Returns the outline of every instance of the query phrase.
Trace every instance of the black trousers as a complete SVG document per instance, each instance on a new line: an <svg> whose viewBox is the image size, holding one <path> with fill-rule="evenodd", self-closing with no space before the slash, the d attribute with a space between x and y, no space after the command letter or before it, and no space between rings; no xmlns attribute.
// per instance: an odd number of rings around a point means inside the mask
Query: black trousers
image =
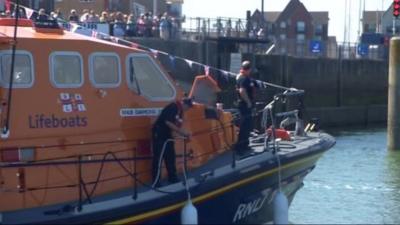
<svg viewBox="0 0 400 225"><path fill-rule="evenodd" d="M240 102L238 108L240 112L240 116L239 131L238 140L235 146L236 151L244 151L249 145L249 141L250 133L252 129L252 108L248 108L246 103L242 102Z"/></svg>
<svg viewBox="0 0 400 225"><path fill-rule="evenodd" d="M176 159L176 155L174 146L174 142L170 141L171 142L168 142L164 151L163 159L162 159L165 163L167 169L168 177L170 181L176 179L177 179L176 164L175 166ZM161 137L156 134L153 134L153 153L152 174L153 182L155 181L158 171L158 167L160 158L164 144L170 138L166 137ZM161 170L160 173L160 179L158 180L161 180Z"/></svg>

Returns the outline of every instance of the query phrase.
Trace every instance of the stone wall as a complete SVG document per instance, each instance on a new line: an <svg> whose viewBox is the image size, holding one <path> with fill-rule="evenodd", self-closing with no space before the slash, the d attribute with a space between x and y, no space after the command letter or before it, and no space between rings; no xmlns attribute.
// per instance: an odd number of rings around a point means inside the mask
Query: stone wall
<svg viewBox="0 0 400 225"><path fill-rule="evenodd" d="M242 58L254 61L254 72L253 77L279 85L306 90L304 99L307 110L306 118L318 117L323 125L331 126L352 125L363 125L373 123L382 123L386 121L387 113L388 65L386 61L380 61L363 59L349 60L341 60L321 58L297 58L288 56L270 55L258 55L244 54ZM135 41L143 45L169 53L173 55L216 67L221 67L216 63L229 61L217 57L225 56L229 54L219 54L216 43L208 42L163 41L158 39L135 39ZM182 87L188 92L195 75L204 74L204 68L196 64L191 67L182 59L177 58L172 62L168 56L159 55L159 59L165 67ZM234 83L234 79L226 80L220 78L219 83L223 90L219 97L226 107L232 107L236 97ZM265 103L270 101L279 90L272 88L259 91L257 100ZM215 75L219 73L211 71Z"/></svg>

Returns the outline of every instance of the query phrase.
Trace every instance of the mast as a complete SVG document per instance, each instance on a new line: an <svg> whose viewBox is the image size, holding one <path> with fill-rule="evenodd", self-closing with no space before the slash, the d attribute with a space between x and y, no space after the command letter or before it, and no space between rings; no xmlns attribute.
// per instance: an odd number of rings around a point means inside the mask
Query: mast
<svg viewBox="0 0 400 225"><path fill-rule="evenodd" d="M19 15L19 0L16 0L16 4L14 8L15 13L15 17L14 34L12 46L12 57L10 75L7 104L7 108L6 121L1 133L1 138L8 138L9 134L10 124L10 119L11 115L10 115L12 103L13 84L14 76L15 57L17 42L17 34Z"/></svg>
<svg viewBox="0 0 400 225"><path fill-rule="evenodd" d="M347 32L347 4L348 6L347 1L349 0L345 0L345 8L344 23L344 33L343 40L344 44L346 42Z"/></svg>

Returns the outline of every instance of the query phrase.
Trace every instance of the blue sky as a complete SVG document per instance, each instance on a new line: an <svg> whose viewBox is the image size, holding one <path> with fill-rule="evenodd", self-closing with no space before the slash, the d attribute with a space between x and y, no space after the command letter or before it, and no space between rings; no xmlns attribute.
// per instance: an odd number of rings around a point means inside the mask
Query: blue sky
<svg viewBox="0 0 400 225"><path fill-rule="evenodd" d="M228 17L245 18L246 10L250 10L253 12L256 8L261 9L261 0L184 0L183 9L183 14L189 17ZM345 9L345 5L346 1L351 4L351 17L350 42L356 42L357 38L359 11L359 5L362 0L300 0L309 11L329 11L330 22L329 27L329 36L337 36L337 41L343 41L344 37ZM282 11L289 1L290 0L264 0L264 11ZM366 10L382 10L382 5L385 11L393 0L365 0Z"/></svg>

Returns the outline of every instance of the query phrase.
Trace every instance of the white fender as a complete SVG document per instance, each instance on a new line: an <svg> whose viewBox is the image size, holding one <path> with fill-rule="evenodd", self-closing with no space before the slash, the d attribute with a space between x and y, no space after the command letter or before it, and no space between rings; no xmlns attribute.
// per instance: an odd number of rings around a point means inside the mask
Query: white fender
<svg viewBox="0 0 400 225"><path fill-rule="evenodd" d="M288 200L285 195L282 191L278 191L278 192L275 196L273 202L273 216L274 224L289 224L288 215Z"/></svg>
<svg viewBox="0 0 400 225"><path fill-rule="evenodd" d="M188 201L183 208L181 212L181 224L198 224L198 215L197 210L190 200L188 200Z"/></svg>

